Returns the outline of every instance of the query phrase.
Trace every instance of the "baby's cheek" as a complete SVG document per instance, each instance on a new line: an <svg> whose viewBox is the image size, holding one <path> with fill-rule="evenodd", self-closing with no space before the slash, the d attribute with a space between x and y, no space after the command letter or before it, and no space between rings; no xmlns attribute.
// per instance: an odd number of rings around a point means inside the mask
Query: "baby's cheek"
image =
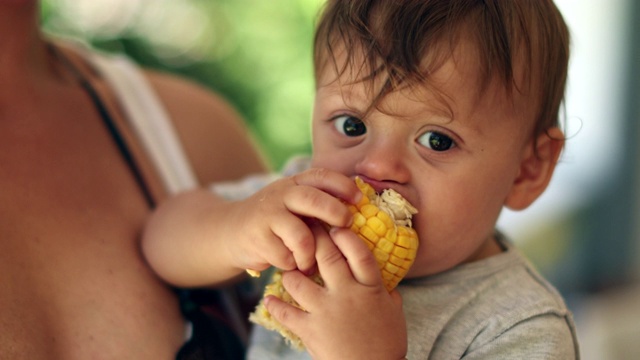
<svg viewBox="0 0 640 360"><path fill-rule="evenodd" d="M453 223L448 223L443 219L436 219L432 218L432 221L423 221L425 220L417 217L414 226L419 236L419 244L416 259L412 267L409 271L407 277L416 277L436 274L447 270L462 262L466 258L467 246L464 236L459 236L466 231L460 226ZM458 226L458 230L456 231L456 226Z"/></svg>
<svg viewBox="0 0 640 360"><path fill-rule="evenodd" d="M347 160L343 159L331 157L323 157L314 155L314 157L312 157L311 166L315 168L323 168L338 172L344 175L348 176L352 176L354 173L353 168Z"/></svg>
<svg viewBox="0 0 640 360"><path fill-rule="evenodd" d="M437 274L450 269L463 262L465 258L465 254L464 249L458 249L458 247L448 244L434 243L427 241L421 241L416 259L411 269L408 271L407 278L413 278Z"/></svg>
<svg viewBox="0 0 640 360"><path fill-rule="evenodd" d="M429 259L430 255L425 252L425 248L422 243L419 246L416 259L404 278L414 278L429 275L431 274L429 263L432 263L431 259Z"/></svg>
<svg viewBox="0 0 640 360"><path fill-rule="evenodd" d="M314 167L327 168L327 165L331 163L328 161L327 157L322 155L323 154L319 151L314 151L314 152L311 158L311 166Z"/></svg>

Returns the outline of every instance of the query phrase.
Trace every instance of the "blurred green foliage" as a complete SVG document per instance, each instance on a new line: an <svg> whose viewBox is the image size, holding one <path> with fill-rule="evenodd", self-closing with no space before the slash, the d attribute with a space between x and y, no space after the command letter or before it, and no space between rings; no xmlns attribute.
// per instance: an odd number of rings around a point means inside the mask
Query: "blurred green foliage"
<svg viewBox="0 0 640 360"><path fill-rule="evenodd" d="M234 105L247 121L256 139L275 168L279 168L291 154L310 151L310 119L313 95L312 52L312 41L316 15L322 0L46 0L42 0L42 26L46 31L58 36L72 37L105 51L126 53L142 66L183 75L220 93Z"/></svg>

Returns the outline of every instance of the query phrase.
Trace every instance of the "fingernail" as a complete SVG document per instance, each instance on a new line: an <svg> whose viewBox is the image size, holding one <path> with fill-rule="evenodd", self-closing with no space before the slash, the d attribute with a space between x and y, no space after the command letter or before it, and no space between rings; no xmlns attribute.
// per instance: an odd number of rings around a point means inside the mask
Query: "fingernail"
<svg viewBox="0 0 640 360"><path fill-rule="evenodd" d="M303 274L308 277L309 276L313 275L313 270L309 269L307 270L302 271Z"/></svg>
<svg viewBox="0 0 640 360"><path fill-rule="evenodd" d="M264 305L266 306L272 301L272 297L270 296L265 296L263 299Z"/></svg>
<svg viewBox="0 0 640 360"><path fill-rule="evenodd" d="M317 267L315 265L310 268L303 271L301 271L304 275L308 277L314 275L316 273L317 269Z"/></svg>
<svg viewBox="0 0 640 360"><path fill-rule="evenodd" d="M348 229L350 228L350 224L349 226L343 227L332 227L329 232L330 237L335 241L335 237L344 229Z"/></svg>

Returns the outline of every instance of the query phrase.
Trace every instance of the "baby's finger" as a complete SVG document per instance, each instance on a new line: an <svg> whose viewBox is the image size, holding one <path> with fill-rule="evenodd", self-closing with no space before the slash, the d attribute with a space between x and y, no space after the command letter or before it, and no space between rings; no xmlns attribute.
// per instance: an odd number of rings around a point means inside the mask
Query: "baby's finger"
<svg viewBox="0 0 640 360"><path fill-rule="evenodd" d="M265 307L272 317L285 327L297 334L302 330L306 322L305 319L308 315L306 312L273 296L264 297L264 303Z"/></svg>
<svg viewBox="0 0 640 360"><path fill-rule="evenodd" d="M278 235L273 233L269 233L260 237L260 242L255 244L255 248L251 250L262 263L255 265L249 267L250 269L260 271L264 270L270 266L274 266L284 270L294 270L297 266L295 259L290 249L286 246ZM255 262L249 259L246 261Z"/></svg>
<svg viewBox="0 0 640 360"><path fill-rule="evenodd" d="M400 294L397 289L393 289L389 294L390 294L393 302L396 305L400 308L402 308L402 298Z"/></svg>
<svg viewBox="0 0 640 360"><path fill-rule="evenodd" d="M293 255L298 269L306 273L315 266L315 241L314 236L306 223L301 219L291 215L289 221L279 221L273 222L272 229L275 235L279 237ZM287 270L292 270L292 268L281 268Z"/></svg>
<svg viewBox="0 0 640 360"><path fill-rule="evenodd" d="M282 284L292 298L303 308L309 311L311 311L316 308L318 300L323 298L325 288L317 283L313 280L314 276L309 277L298 271L288 271L282 273Z"/></svg>
<svg viewBox="0 0 640 360"><path fill-rule="evenodd" d="M378 286L382 285L382 280L379 268L376 260L373 254L358 236L348 229L342 228L331 228L330 234L334 244L344 257L355 280L361 284L368 286Z"/></svg>
<svg viewBox="0 0 640 360"><path fill-rule="evenodd" d="M285 206L290 212L307 217L318 219L332 226L346 227L351 225L352 219L352 215L346 204L334 196L314 187L301 185L292 188L284 194L283 202Z"/></svg>
<svg viewBox="0 0 640 360"><path fill-rule="evenodd" d="M353 282L354 280L346 260L340 250L323 227L319 226L313 226L312 230L316 240L316 260L318 269L328 288L336 287L340 287L347 283Z"/></svg>
<svg viewBox="0 0 640 360"><path fill-rule="evenodd" d="M312 186L343 200L349 203L355 204L360 201L362 194L352 179L340 173L322 168L312 168L297 174L292 177L293 181L299 185L303 185Z"/></svg>

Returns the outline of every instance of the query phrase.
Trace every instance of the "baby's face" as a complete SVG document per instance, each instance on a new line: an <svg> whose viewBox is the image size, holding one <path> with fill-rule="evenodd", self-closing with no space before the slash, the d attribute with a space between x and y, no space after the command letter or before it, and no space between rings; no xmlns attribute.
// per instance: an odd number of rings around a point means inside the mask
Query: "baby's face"
<svg viewBox="0 0 640 360"><path fill-rule="evenodd" d="M348 73L335 82L336 74L330 65L320 74L313 116L313 166L329 168L351 176L359 176L379 190L386 188L393 188L407 198L419 211L413 221L421 241L417 259L408 276L413 277L441 272L458 264L494 254L499 251L493 237L495 223L520 171L521 162L531 144L532 116L509 100L499 82L494 82L478 97L473 64L464 62L464 57L457 57L457 62L450 60L432 76L439 91L434 93L433 88L404 89L394 92L385 97L379 107L365 114L373 98L364 83L350 84Z"/></svg>

